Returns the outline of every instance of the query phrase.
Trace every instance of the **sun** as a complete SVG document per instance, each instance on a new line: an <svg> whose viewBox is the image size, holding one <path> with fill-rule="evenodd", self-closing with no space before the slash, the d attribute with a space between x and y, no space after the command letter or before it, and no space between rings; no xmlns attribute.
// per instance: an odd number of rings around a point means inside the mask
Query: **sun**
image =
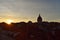
<svg viewBox="0 0 60 40"><path fill-rule="evenodd" d="M7 24L11 24L13 21L14 20L8 19L6 21Z"/></svg>

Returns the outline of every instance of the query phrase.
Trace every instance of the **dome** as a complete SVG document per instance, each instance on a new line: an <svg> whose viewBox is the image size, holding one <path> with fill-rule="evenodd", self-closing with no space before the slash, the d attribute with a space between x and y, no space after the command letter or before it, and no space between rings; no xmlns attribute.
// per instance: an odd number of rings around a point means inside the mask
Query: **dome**
<svg viewBox="0 0 60 40"><path fill-rule="evenodd" d="M40 15L40 13L37 19L37 22L40 23L42 22L42 17Z"/></svg>

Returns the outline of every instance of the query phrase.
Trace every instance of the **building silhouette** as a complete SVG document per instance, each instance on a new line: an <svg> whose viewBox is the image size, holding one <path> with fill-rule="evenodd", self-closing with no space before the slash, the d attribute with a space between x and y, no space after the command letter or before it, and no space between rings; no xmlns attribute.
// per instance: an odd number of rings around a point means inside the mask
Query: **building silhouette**
<svg viewBox="0 0 60 40"><path fill-rule="evenodd" d="M42 23L42 17L40 15L40 13L37 19L37 22L40 23Z"/></svg>
<svg viewBox="0 0 60 40"><path fill-rule="evenodd" d="M27 22L29 23L21 22L17 23L13 23L10 25L7 24L3 22L4 23L0 23L0 40L60 40L60 23L58 22L46 22L41 20L43 20L40 14L39 15L37 18L37 22L33 23L32 21Z"/></svg>

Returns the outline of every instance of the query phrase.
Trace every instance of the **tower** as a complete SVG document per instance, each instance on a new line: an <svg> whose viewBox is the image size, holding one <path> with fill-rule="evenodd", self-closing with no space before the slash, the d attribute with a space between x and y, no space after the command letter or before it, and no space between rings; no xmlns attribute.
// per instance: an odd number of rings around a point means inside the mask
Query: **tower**
<svg viewBox="0 0 60 40"><path fill-rule="evenodd" d="M42 23L42 17L40 15L40 13L37 19L37 22L40 23Z"/></svg>

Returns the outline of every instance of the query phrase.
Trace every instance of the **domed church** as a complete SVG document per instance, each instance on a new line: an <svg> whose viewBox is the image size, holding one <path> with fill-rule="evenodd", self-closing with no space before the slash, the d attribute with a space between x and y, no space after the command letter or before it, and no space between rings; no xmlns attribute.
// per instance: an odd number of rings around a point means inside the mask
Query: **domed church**
<svg viewBox="0 0 60 40"><path fill-rule="evenodd" d="M37 19L37 22L40 23L42 23L42 17L40 15L40 13Z"/></svg>

